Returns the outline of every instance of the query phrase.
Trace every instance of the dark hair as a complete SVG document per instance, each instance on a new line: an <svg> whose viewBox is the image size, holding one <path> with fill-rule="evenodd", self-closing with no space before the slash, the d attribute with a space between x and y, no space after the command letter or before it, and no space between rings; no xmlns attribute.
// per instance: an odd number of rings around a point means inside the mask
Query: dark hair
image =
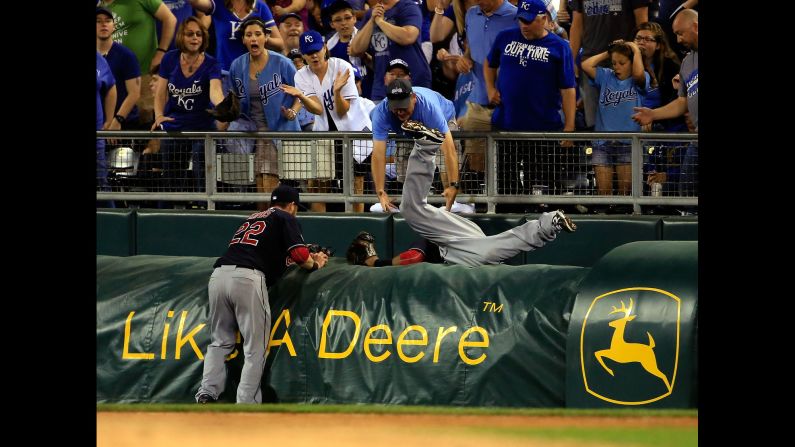
<svg viewBox="0 0 795 447"><path fill-rule="evenodd" d="M270 34L271 30L267 27L262 19L258 17L251 17L242 22L235 34L238 39L242 41L244 33L246 28L253 25L257 25L261 27L262 31L266 34Z"/></svg>
<svg viewBox="0 0 795 447"><path fill-rule="evenodd" d="M610 44L607 51L609 55L616 53L626 56L629 60L631 64L634 59L634 53L632 49L627 42L622 41L616 41Z"/></svg>
<svg viewBox="0 0 795 447"><path fill-rule="evenodd" d="M665 33L660 25L655 22L645 22L638 25L633 32L633 38L640 30L646 30L652 32L656 41L658 48L652 58L656 68L656 73L651 70L644 60L644 69L649 72L652 79L652 86L658 86L658 79L663 78L664 59L671 59L678 65L680 62L678 57L669 44Z"/></svg>
<svg viewBox="0 0 795 447"><path fill-rule="evenodd" d="M202 42L198 52L204 52L207 48L209 44L209 34L207 28L203 24L200 19L194 16L190 16L179 25L176 36L175 45L180 51L185 51L184 35L184 31L188 23L196 23L199 27L202 37Z"/></svg>

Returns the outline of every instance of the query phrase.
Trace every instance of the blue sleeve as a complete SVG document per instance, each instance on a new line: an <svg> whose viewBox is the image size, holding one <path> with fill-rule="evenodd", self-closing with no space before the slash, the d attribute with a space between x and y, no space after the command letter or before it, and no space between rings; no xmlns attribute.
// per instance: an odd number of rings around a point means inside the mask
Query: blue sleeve
<svg viewBox="0 0 795 447"><path fill-rule="evenodd" d="M422 103L418 99L417 107L421 107L420 110L419 116L422 123L429 127L439 129L442 133L446 133L449 129L444 113L441 106L440 100L437 98L422 97ZM438 97L444 99L437 93L435 94L440 96Z"/></svg>
<svg viewBox="0 0 795 447"><path fill-rule="evenodd" d="M257 6L259 6L259 17L262 18L265 23L266 27L270 28L271 27L276 25L276 24L271 11L267 4L259 0L257 2Z"/></svg>
<svg viewBox="0 0 795 447"><path fill-rule="evenodd" d="M412 2L407 2L406 6L395 17L397 26L406 26L408 25L416 27L418 30L422 30L422 24L423 20L421 11L420 10L420 6Z"/></svg>
<svg viewBox="0 0 795 447"><path fill-rule="evenodd" d="M390 128L389 119L385 114L389 113L386 106L387 101L385 100L380 103L371 113L371 118L373 129L373 139L376 141L386 141L387 139Z"/></svg>
<svg viewBox="0 0 795 447"><path fill-rule="evenodd" d="M594 86L600 87L606 83L609 75L613 70L602 67L596 67L596 74L595 78L591 80L589 79L590 84Z"/></svg>
<svg viewBox="0 0 795 447"><path fill-rule="evenodd" d="M561 53L562 61L561 71L559 81L559 89L576 88L576 82L574 72L574 66L572 58L571 50L568 44L564 43L561 47L562 49Z"/></svg>
<svg viewBox="0 0 795 447"><path fill-rule="evenodd" d="M127 49L124 53L125 55L122 71L124 73L124 77L123 81L135 78L141 76L140 66L136 56L131 50Z"/></svg>
<svg viewBox="0 0 795 447"><path fill-rule="evenodd" d="M208 71L208 75L209 79L221 79L221 68L220 64L217 59L213 59L213 62Z"/></svg>
<svg viewBox="0 0 795 447"><path fill-rule="evenodd" d="M491 49L487 55L487 59L489 63L489 68L498 68L500 65L500 59L504 45L504 41L507 35L510 30L504 30L497 35Z"/></svg>

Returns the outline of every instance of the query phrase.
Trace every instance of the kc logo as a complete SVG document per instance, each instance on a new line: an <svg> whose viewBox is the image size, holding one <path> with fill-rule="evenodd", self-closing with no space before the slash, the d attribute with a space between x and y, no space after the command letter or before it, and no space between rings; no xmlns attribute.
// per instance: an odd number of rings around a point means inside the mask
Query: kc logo
<svg viewBox="0 0 795 447"><path fill-rule="evenodd" d="M304 37L304 41L308 43L312 43L313 41L313 36L309 35L305 35Z"/></svg>

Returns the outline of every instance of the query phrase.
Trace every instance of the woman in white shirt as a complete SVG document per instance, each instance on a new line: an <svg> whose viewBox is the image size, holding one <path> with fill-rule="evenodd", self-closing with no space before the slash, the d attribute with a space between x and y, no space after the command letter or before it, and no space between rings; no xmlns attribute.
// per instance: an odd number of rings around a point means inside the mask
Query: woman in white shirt
<svg viewBox="0 0 795 447"><path fill-rule="evenodd" d="M372 127L371 121L363 103L360 99L355 82L353 68L347 61L329 56L328 50L321 35L315 31L306 31L299 37L300 49L308 65L297 71L295 78L295 86L284 85L280 86L285 92L298 98L308 111L316 115L312 131L370 131ZM366 142L354 140L354 194L364 194L364 177L370 170L369 164L372 147L370 140ZM325 211L325 204L313 204L312 211ZM363 203L354 203L354 212L363 212L364 207ZM310 192L314 192L313 181L309 181Z"/></svg>

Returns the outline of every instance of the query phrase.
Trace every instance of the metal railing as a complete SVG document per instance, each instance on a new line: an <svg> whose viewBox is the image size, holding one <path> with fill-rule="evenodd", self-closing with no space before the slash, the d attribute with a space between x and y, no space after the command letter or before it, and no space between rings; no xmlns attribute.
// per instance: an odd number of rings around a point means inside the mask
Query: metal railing
<svg viewBox="0 0 795 447"><path fill-rule="evenodd" d="M634 214L640 214L640 205L698 206L697 183L676 189L676 183L684 184L684 177L678 180L672 171L679 169L697 170L697 157L694 164L686 166L681 156L688 148L697 147L697 134L683 133L605 133L467 132L453 132L454 140L466 142L481 139L486 141L485 160L486 171L481 178L464 168L461 175L463 187L457 197L458 202L486 204L487 212L494 213L497 204L611 204L632 205ZM324 193L301 192L302 202L345 203L345 211L352 211L352 203L374 203L378 201L372 190L354 195L353 144L371 140L372 134L367 132L187 132L97 131L97 139L115 139L117 144L106 144L107 150L119 156L121 152L113 150L132 141L140 142L155 139L204 141L204 185L197 185L194 191L174 191L156 187L130 187L121 182L111 183L110 188L97 188L97 201L193 201L206 202L206 209L213 210L218 202L269 202L269 192L252 190L252 157L241 157L246 167L238 174L249 187L229 188L222 182L226 168L219 169L217 154L228 151L215 149L231 140L266 138L278 142L279 146L318 148L320 141L335 140L336 160L323 161L338 166L333 177L336 186L332 192ZM631 187L629 195L598 195L595 187L594 166L591 162L592 143L598 140L631 142ZM669 172L672 180L664 192L645 187L644 177L653 157L663 160L658 167ZM543 185L549 194L534 186L528 176L534 162L555 175L562 170L569 178L556 180L559 186ZM390 134L389 148L399 147L396 151L387 150L397 164L405 162L412 140ZM117 159L107 160L110 176L123 180L136 176L131 163L120 167ZM301 179L317 175L319 159L314 148L307 166L299 167ZM444 200L439 187L427 197L430 204L443 204ZM400 198L400 182L392 181L389 194L397 203ZM533 157L543 152L550 157L550 162L533 161ZM569 139L576 145L572 148L561 148L556 142ZM289 179L294 172L281 172L280 177ZM459 147L459 162L464 163L466 158ZM127 150L126 154L137 156L138 151Z"/></svg>

